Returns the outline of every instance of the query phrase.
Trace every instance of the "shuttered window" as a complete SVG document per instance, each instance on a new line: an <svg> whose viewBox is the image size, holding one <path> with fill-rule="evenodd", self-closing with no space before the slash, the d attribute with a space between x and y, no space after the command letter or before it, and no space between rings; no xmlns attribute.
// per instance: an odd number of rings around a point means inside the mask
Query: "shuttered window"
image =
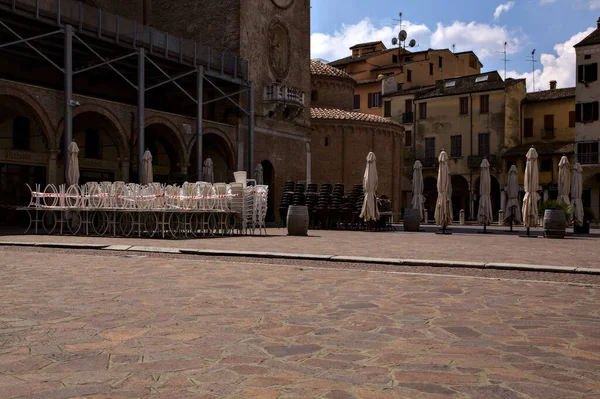
<svg viewBox="0 0 600 399"><path fill-rule="evenodd" d="M466 97L460 97L459 102L459 111L460 115L468 115L468 102L469 98L465 96Z"/></svg>
<svg viewBox="0 0 600 399"><path fill-rule="evenodd" d="M533 118L525 118L524 121L524 137L528 138L533 137Z"/></svg>

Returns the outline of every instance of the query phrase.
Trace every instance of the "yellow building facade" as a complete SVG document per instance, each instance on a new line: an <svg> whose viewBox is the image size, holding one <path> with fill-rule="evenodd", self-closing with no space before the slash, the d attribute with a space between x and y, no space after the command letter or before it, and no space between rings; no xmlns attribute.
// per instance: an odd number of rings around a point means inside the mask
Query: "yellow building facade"
<svg viewBox="0 0 600 399"><path fill-rule="evenodd" d="M574 163L575 117L575 88L556 89L556 82L552 81L550 90L528 93L522 104L522 116L520 138L520 143L507 151L504 156L505 171L508 171L513 164L517 166L520 185L523 185L527 151L533 146L538 153L539 182L542 192L542 201L558 198L558 165L562 156L566 154L572 167Z"/></svg>

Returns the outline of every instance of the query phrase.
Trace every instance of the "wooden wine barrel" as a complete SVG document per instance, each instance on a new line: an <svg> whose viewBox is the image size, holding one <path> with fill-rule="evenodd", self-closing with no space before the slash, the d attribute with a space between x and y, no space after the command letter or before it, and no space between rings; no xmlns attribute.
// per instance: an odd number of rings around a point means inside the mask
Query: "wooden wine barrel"
<svg viewBox="0 0 600 399"><path fill-rule="evenodd" d="M418 209L406 208L404 210L403 221L404 231L418 232L419 231L421 219L421 215Z"/></svg>
<svg viewBox="0 0 600 399"><path fill-rule="evenodd" d="M565 212L562 210L558 210L546 209L544 215L543 223L544 229L544 236L547 238L564 238L565 234L566 226Z"/></svg>
<svg viewBox="0 0 600 399"><path fill-rule="evenodd" d="M291 205L288 210L287 217L287 223L288 235L293 236L308 236L309 215L307 206L303 206Z"/></svg>

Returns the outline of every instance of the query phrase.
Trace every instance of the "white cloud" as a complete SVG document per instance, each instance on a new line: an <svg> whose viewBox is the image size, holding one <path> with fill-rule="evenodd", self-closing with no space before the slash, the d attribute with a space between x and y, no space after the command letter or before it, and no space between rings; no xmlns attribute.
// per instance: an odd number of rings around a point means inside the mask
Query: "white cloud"
<svg viewBox="0 0 600 399"><path fill-rule="evenodd" d="M576 5L576 7L582 7L592 9L590 10L600 9L600 0L577 0ZM560 0L540 0L540 4L546 4L555 3L559 1Z"/></svg>
<svg viewBox="0 0 600 399"><path fill-rule="evenodd" d="M496 7L494 14L494 19L498 19L502 13L507 12L514 6L514 1L508 1L507 3L501 4Z"/></svg>
<svg viewBox="0 0 600 399"><path fill-rule="evenodd" d="M600 0L590 0L590 4L589 5L590 9L594 10L595 9L600 9Z"/></svg>
<svg viewBox="0 0 600 399"><path fill-rule="evenodd" d="M543 53L540 57L541 69L536 69L535 72L519 73L513 70L507 71L507 77L518 78L525 78L527 82L527 91L533 91L533 77L535 77L535 87L537 91L549 89L549 82L556 79L558 88L571 87L575 86L576 62L575 49L572 47L592 32L595 28L590 27L585 31L575 34L565 42L554 45L555 54L547 54ZM499 72L503 75L503 71Z"/></svg>
<svg viewBox="0 0 600 399"><path fill-rule="evenodd" d="M509 32L505 27L472 22L468 23L456 21L446 27L443 23L438 23L434 32L424 24L414 24L409 21L403 21L403 27L407 31L409 39L415 39L419 45L418 50L424 50L428 48L451 48L454 43L456 51L474 51L482 60L498 56L494 52L503 50L503 43L508 42L507 53L512 54L518 52L524 39L523 35L517 32ZM315 33L311 34L311 58L321 58L329 60L336 60L350 55L349 47L359 43L380 40L389 48L391 44L391 39L396 36L398 31L397 27L384 27L378 28L368 19L364 19L356 24L344 25L332 34Z"/></svg>

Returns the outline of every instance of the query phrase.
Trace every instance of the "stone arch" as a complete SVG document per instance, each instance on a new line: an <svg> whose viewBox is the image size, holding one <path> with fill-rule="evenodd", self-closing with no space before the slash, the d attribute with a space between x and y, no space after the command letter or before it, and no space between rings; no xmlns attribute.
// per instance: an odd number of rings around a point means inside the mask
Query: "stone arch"
<svg viewBox="0 0 600 399"><path fill-rule="evenodd" d="M55 148L55 139L53 125L48 114L39 102L32 96L21 90L18 90L9 86L0 85L0 97L3 96L12 97L25 104L33 111L33 115L37 122L40 126L44 135L48 149Z"/></svg>
<svg viewBox="0 0 600 399"><path fill-rule="evenodd" d="M122 159L129 157L129 138L121 123L114 113L108 109L98 104L88 103L89 104L84 104L73 109L73 121L78 116L87 113L92 113L99 114L112 124L116 130L117 135L111 134L111 136L117 144L119 155ZM64 124L64 118L62 118L58 125L55 133L56 141L56 145L55 149L59 151L62 149L60 147L63 134Z"/></svg>
<svg viewBox="0 0 600 399"><path fill-rule="evenodd" d="M153 160L153 169L157 181L168 183L180 183L182 179L181 173L185 171L185 147L177 130L175 125L163 118L148 118L145 122L145 147L152 152ZM132 166L137 164L137 152Z"/></svg>
<svg viewBox="0 0 600 399"><path fill-rule="evenodd" d="M459 212L461 209L465 211L465 218L470 218L470 199L469 184L467 180L464 176L460 175L451 175L452 192L452 196L453 214L455 220L459 220Z"/></svg>
<svg viewBox="0 0 600 399"><path fill-rule="evenodd" d="M428 210L428 219L433 219L437 198L437 178L430 176L424 176L424 182L423 180L424 187L423 194L426 200L425 203L425 209Z"/></svg>
<svg viewBox="0 0 600 399"><path fill-rule="evenodd" d="M235 151L233 150L233 146L226 134L218 129L210 128L203 133L203 155L204 161L208 156L213 160L215 181L224 181L231 180L236 167ZM190 167L188 171L188 177L193 179L197 177L196 162L197 164L196 149L196 138L194 138L190 144L190 151L188 156Z"/></svg>
<svg viewBox="0 0 600 399"><path fill-rule="evenodd" d="M172 132L176 139L178 143L172 143L176 150L181 163L186 162L186 147L187 149L186 141L180 129L170 119L160 116L151 116L145 119L145 129L153 125L164 125Z"/></svg>

